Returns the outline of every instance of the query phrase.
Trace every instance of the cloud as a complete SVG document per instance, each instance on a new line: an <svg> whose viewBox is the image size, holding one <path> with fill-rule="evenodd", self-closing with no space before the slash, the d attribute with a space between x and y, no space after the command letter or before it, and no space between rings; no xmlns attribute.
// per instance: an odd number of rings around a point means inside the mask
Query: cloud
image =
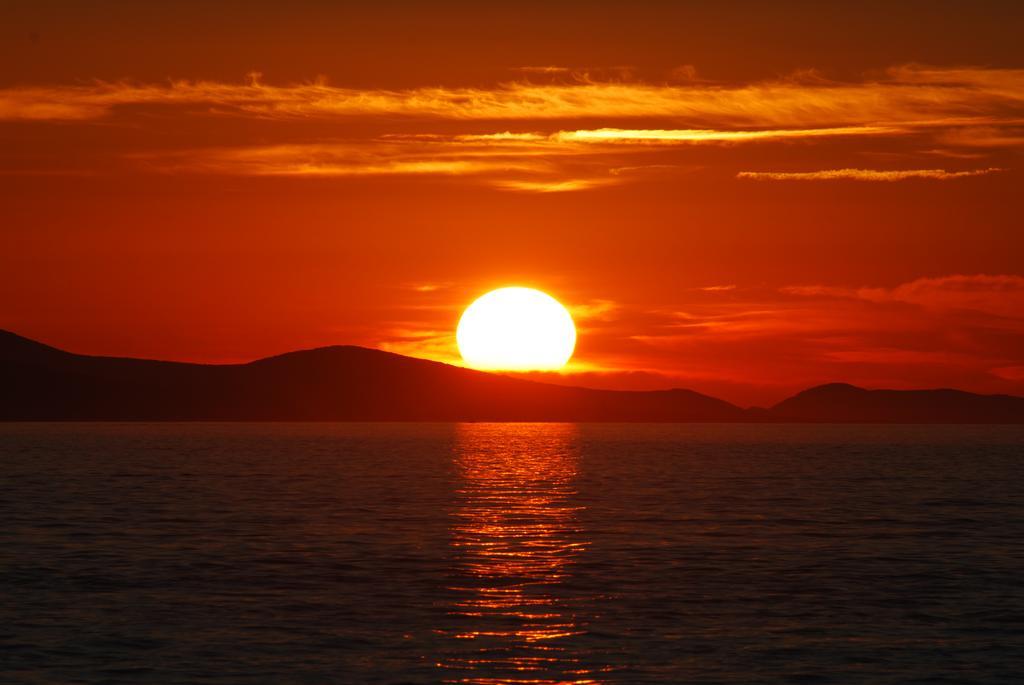
<svg viewBox="0 0 1024 685"><path fill-rule="evenodd" d="M936 278L923 278L900 285L892 289L864 288L858 291L860 297L878 301L895 300L932 308L973 310L1007 317L1024 319L1024 277L1016 275L996 275L977 274L973 275L953 275Z"/></svg>
<svg viewBox="0 0 1024 685"><path fill-rule="evenodd" d="M546 65L548 66L525 66L515 67L510 70L530 74L542 74L549 75L558 74L562 75L571 73L572 69L562 66Z"/></svg>
<svg viewBox="0 0 1024 685"><path fill-rule="evenodd" d="M396 327L390 330L386 339L375 344L378 348L388 352L429 359L450 364L461 365L462 361L454 344L454 335L450 330L438 329L425 329L417 327L413 324L408 327Z"/></svg>
<svg viewBox="0 0 1024 685"><path fill-rule="evenodd" d="M536 132L504 132L444 135L433 133L391 134L352 140L198 148L182 151L134 154L130 157L166 172L189 172L260 176L488 176L490 185L504 190L549 193L583 190L625 183L642 175L671 173L684 168L674 164L649 164L622 166L623 154L648 151L651 146L685 144L740 144L823 136L866 135L889 130L878 127L855 127L846 129L757 131L607 129L562 131L547 134Z"/></svg>
<svg viewBox="0 0 1024 685"><path fill-rule="evenodd" d="M609 320L619 308L619 304L611 300L605 299L599 299L586 303L571 305L569 308L574 320L578 323L583 321L602 320Z"/></svg>
<svg viewBox="0 0 1024 685"><path fill-rule="evenodd" d="M1016 125L1021 122L1013 122L1003 126L966 126L944 131L937 137L937 142L944 145L963 148L998 149L1012 149L1024 146L1024 129Z"/></svg>
<svg viewBox="0 0 1024 685"><path fill-rule="evenodd" d="M940 277L919 279L890 288L867 287L853 288L817 285L783 287L781 292L802 296L857 299L880 303L887 302L898 302L912 304L932 309L958 309L973 310L1010 318L1024 319L1024 277L1017 275L958 274Z"/></svg>
<svg viewBox="0 0 1024 685"><path fill-rule="evenodd" d="M256 75L246 83L177 80L162 85L104 81L81 85L25 86L0 89L0 120L81 120L108 116L116 109L135 106L205 106L227 115L281 118L328 118L384 115L462 120L547 120L581 118L663 118L686 122L696 128L746 127L805 128L875 125L887 126L996 125L1021 116L1024 108L1024 69L940 69L906 65L892 69L881 79L858 82L838 82L802 77L727 86L697 82L676 85L622 81L557 84L508 83L488 88L456 88L432 87L401 90L359 89L331 86L325 80L282 86L264 84Z"/></svg>
<svg viewBox="0 0 1024 685"><path fill-rule="evenodd" d="M497 144L483 143L476 137L470 140L439 136L374 139L363 141L206 148L169 152L132 155L133 159L160 171L255 176L330 177L394 177L435 176L474 177L483 183L502 190L538 193L554 193L584 190L627 182L626 177L603 173L599 165L592 169L592 176L567 177L567 170L558 164L558 159L530 145L519 145L520 137L499 138Z"/></svg>
<svg viewBox="0 0 1024 685"><path fill-rule="evenodd" d="M694 81L698 80L698 70L694 65L686 64L673 68L669 73L670 79L677 81Z"/></svg>
<svg viewBox="0 0 1024 685"><path fill-rule="evenodd" d="M630 130L607 128L592 130L563 131L553 135L553 139L561 141L596 143L737 143L770 140L846 136L881 135L900 133L902 129L890 126L853 126L843 127L808 129L744 130L684 129L667 130L663 129L646 129Z"/></svg>
<svg viewBox="0 0 1024 685"><path fill-rule="evenodd" d="M1024 277L1008 275L953 275L936 278L922 278L889 288L820 286L784 288L780 297L767 291L732 291L729 301L697 300L685 308L663 311L659 323L646 322L644 335L630 338L646 350L635 355L663 373L690 380L689 385L710 390L722 383L751 383L795 390L815 383L842 380L875 387L933 387L938 384L986 392L1024 393L1024 347Z"/></svg>
<svg viewBox="0 0 1024 685"><path fill-rule="evenodd" d="M813 171L809 172L756 172L746 171L737 173L737 178L743 179L785 181L790 180L803 181L826 180L851 180L860 181L891 182L912 179L923 179L946 180L987 175L1004 170L999 168L989 168L960 171L949 171L941 169L881 170L849 168Z"/></svg>
<svg viewBox="0 0 1024 685"><path fill-rule="evenodd" d="M162 170L261 176L397 176L420 175L479 175L514 172L537 172L549 169L541 162L495 154L484 157L469 150L454 151L421 144L413 145L369 141L364 143L321 143L266 145L226 148L209 148L134 156Z"/></svg>
<svg viewBox="0 0 1024 685"><path fill-rule="evenodd" d="M736 287L725 292L694 289L688 304L640 313L625 305L614 312L619 316L602 330L605 337L619 336L605 367L620 370L656 370L708 391L726 384L750 383L764 387L797 389L818 382L845 380L875 387L929 387L941 383L980 391L1024 393L1024 347L1024 276L991 274L955 275L917 279L890 287L794 286L773 290ZM643 359L644 367L631 366L630 359Z"/></svg>
<svg viewBox="0 0 1024 685"><path fill-rule="evenodd" d="M1024 365L1019 366L1011 366L995 368L990 371L996 377L1012 381L1024 382Z"/></svg>
<svg viewBox="0 0 1024 685"><path fill-rule="evenodd" d="M451 137L451 139L458 142L515 143L525 142L532 143L544 141L552 139L552 137L544 134L533 132L515 132L506 131L504 132L481 134L462 134ZM429 137L436 140L445 140L444 136L434 135Z"/></svg>
<svg viewBox="0 0 1024 685"><path fill-rule="evenodd" d="M493 185L502 189L518 191L546 193L566 192L584 190L615 184L617 180L613 178L581 178L579 179L551 180L499 180L493 181Z"/></svg>
<svg viewBox="0 0 1024 685"><path fill-rule="evenodd" d="M432 293L452 287L452 283L446 282L425 282L421 283L410 284L408 287L412 290L419 293Z"/></svg>
<svg viewBox="0 0 1024 685"><path fill-rule="evenodd" d="M130 159L161 171L311 177L384 176L437 176L476 177L493 187L516 192L557 193L627 183L623 171L645 169L647 173L669 174L683 167L671 156L678 147L886 139L923 141L947 155L988 154L1018 145L1024 123L1024 69L939 69L911 65L895 68L872 80L838 82L807 74L755 83L717 84L688 78L684 83L651 83L628 80L597 81L581 76L567 83L514 82L476 88L427 87L395 90L334 87L324 80L288 85L268 85L255 73L245 83L176 80L161 84L118 82L0 88L0 121L87 122L110 119L143 127L166 122L180 130L181 148L165 153L132 151ZM839 168L805 172L739 171L739 178L769 180L845 179L887 181L915 178L950 179L994 173L997 167L962 171L938 169L879 170ZM209 147L206 124L245 118L261 122L259 141L232 135L237 147ZM528 73L561 73L562 67L524 67ZM202 126L187 123L197 117L207 120ZM153 117L169 108L174 117ZM342 140L317 139L325 132ZM656 153L666 159L642 159Z"/></svg>

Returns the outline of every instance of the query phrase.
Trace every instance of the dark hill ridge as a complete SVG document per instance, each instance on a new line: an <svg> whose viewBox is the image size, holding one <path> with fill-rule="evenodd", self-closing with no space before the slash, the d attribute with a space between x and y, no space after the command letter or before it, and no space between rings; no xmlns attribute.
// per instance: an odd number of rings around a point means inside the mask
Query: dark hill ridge
<svg viewBox="0 0 1024 685"><path fill-rule="evenodd" d="M289 353L244 364L210 365L76 355L0 330L0 420L186 420L477 421L820 422L927 422L1024 423L1024 398L980 395L951 390L919 391L864 390L840 383L809 389L769 409L744 410L726 402L688 390L637 392L598 390L553 385L491 374L359 347L337 346Z"/></svg>
<svg viewBox="0 0 1024 685"><path fill-rule="evenodd" d="M782 421L807 422L919 423L1024 423L1024 398L1005 395L982 395L951 389L913 390L869 390L842 383L833 383L819 386L803 391L775 405L771 410L774 419Z"/></svg>
<svg viewBox="0 0 1024 685"><path fill-rule="evenodd" d="M338 346L290 353L238 365L207 365L76 355L58 350L3 331L0 340L0 420L287 420L586 421L741 421L746 413L729 403L686 390L630 393L557 386L480 372L360 347Z"/></svg>

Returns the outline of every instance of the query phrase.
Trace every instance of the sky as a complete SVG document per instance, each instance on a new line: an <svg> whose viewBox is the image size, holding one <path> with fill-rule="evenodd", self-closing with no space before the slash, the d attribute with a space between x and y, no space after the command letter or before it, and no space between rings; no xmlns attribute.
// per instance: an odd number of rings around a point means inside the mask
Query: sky
<svg viewBox="0 0 1024 685"><path fill-rule="evenodd" d="M324 344L355 344L458 364L454 333L461 311L479 295L506 284L540 288L570 307L579 331L576 355L564 373L538 375L542 380L616 389L690 388L745 405L766 405L816 383L843 381L867 387L961 389L1024 395L1024 241L1021 200L1024 141L1024 5L1014 2L786 3L733 2L402 3L256 2L94 3L7 0L0 39L0 327L79 353L232 363Z"/></svg>

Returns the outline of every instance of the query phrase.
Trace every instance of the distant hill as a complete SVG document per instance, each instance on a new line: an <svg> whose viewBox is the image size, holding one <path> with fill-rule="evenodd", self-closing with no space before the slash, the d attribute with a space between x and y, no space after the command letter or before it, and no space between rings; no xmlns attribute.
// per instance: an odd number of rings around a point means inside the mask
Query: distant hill
<svg viewBox="0 0 1024 685"><path fill-rule="evenodd" d="M951 389L917 390L869 390L842 383L833 383L808 389L774 406L770 411L771 417L779 421L810 422L915 423L1024 423L1024 398L1005 395L982 395Z"/></svg>
<svg viewBox="0 0 1024 685"><path fill-rule="evenodd" d="M359 347L339 346L290 353L238 365L208 365L75 355L5 332L0 332L0 420L325 420L348 421L741 421L746 412L732 404L691 391L619 392L557 386L481 372Z"/></svg>
<svg viewBox="0 0 1024 685"><path fill-rule="evenodd" d="M841 384L821 386L798 394L769 409L743 409L718 399L683 389L643 392L599 390L560 386L490 374L360 347L340 346L293 352L244 364L207 365L73 354L0 330L0 420L130 420L425 421L762 422L917 422L1024 423L1024 398L979 395L953 390L896 391L863 389Z"/></svg>

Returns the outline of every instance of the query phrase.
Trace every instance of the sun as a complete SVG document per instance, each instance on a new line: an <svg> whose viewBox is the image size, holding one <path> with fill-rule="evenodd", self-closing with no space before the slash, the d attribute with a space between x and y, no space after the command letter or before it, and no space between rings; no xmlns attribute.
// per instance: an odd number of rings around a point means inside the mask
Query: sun
<svg viewBox="0 0 1024 685"><path fill-rule="evenodd" d="M489 292L475 300L464 312L457 327L456 338L461 356L468 366L481 370L548 371L562 369L572 356L576 341L576 329L571 316L566 308L550 295L535 289L522 287L506 287Z"/></svg>

